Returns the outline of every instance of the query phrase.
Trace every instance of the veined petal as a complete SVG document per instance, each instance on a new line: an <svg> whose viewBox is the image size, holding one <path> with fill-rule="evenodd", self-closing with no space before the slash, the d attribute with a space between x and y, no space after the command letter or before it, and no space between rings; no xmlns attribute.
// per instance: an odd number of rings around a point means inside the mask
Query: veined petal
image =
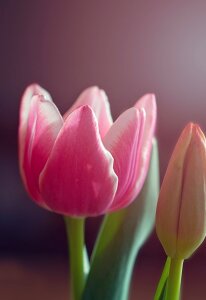
<svg viewBox="0 0 206 300"><path fill-rule="evenodd" d="M23 161L21 167L25 180L25 184L33 199L37 201L41 198L39 192L39 175L43 168L47 160L56 138L63 124L63 119L53 102L47 100L42 96L37 95L32 97L30 105L30 109L28 117L26 134L25 139L25 145Z"/></svg>
<svg viewBox="0 0 206 300"><path fill-rule="evenodd" d="M193 134L187 152L184 163L185 167L184 167L182 183L182 195L181 206L179 216L178 228L177 237L177 250L176 255L179 257L187 258L191 256L195 249L198 248L204 239L206 234L206 220L205 216L206 208L206 165L203 164L206 163L206 140L201 130L198 126L194 124L192 130L193 128Z"/></svg>
<svg viewBox="0 0 206 300"><path fill-rule="evenodd" d="M189 123L183 131L176 145L169 163L161 188L157 207L156 220L156 228L157 234L168 256L183 259L190 257L202 242L206 234L206 148L206 139L198 124Z"/></svg>
<svg viewBox="0 0 206 300"><path fill-rule="evenodd" d="M147 167L145 167L147 174L148 165L149 167L151 149L152 147L152 141L154 134L156 124L157 112L156 102L155 95L153 94L146 94L136 102L135 107L138 109L144 109L146 114L145 129L144 127L142 146L142 155L141 159L145 160L144 161L144 166L146 163Z"/></svg>
<svg viewBox="0 0 206 300"><path fill-rule="evenodd" d="M37 84L33 84L29 86L28 86L23 95L21 101L20 110L20 114L19 133L19 154L20 166L22 165L23 161L24 152L25 144L25 137L27 129L27 125L29 116L31 101L32 97L35 95L43 95L45 99L52 101L50 94L44 89ZM24 174L22 174L23 179L24 178Z"/></svg>
<svg viewBox="0 0 206 300"><path fill-rule="evenodd" d="M192 125L188 125L183 131L176 145L169 163L160 191L156 214L156 228L157 234L161 242L164 241L163 247L164 247L166 254L172 257L176 254L177 238L179 220L180 214L179 215L180 210L181 200L183 171L184 167L184 161L192 136Z"/></svg>
<svg viewBox="0 0 206 300"><path fill-rule="evenodd" d="M113 159L110 153L103 146L99 132L96 118L93 111L89 106L85 105L78 108L68 115L64 125L60 132L43 171L40 177L40 191L48 207L55 211L66 215L81 216L86 216L97 215L105 212L105 211L112 201L116 191L118 179L113 169Z"/></svg>
<svg viewBox="0 0 206 300"><path fill-rule="evenodd" d="M154 128L156 121L157 110L156 103L156 99L154 94L147 94L143 96L133 105L138 109L143 108L145 109L146 113L147 116L145 117L149 118L149 124L153 124L152 128L153 126Z"/></svg>
<svg viewBox="0 0 206 300"><path fill-rule="evenodd" d="M142 143L145 124L145 113L144 109L138 110L134 107L124 112L115 122L105 137L103 141L105 146L110 152L114 158L114 170L118 177L118 187L116 195L111 207L110 210L111 211L121 208L130 204L134 199L137 194L140 190L143 184L145 177L146 172L142 163Z"/></svg>
<svg viewBox="0 0 206 300"><path fill-rule="evenodd" d="M66 119L69 114L77 108L84 105L89 105L93 110L95 114L98 121L98 124L101 137L104 137L107 132L111 126L113 122L112 119L109 102L106 93L102 90L95 86L96 87L92 87L88 88L82 92L72 107L66 112L64 116L64 120Z"/></svg>

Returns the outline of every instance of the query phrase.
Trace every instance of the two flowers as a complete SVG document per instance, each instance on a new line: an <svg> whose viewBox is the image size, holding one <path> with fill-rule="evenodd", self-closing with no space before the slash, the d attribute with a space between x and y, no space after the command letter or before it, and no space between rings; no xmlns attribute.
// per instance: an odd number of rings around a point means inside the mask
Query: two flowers
<svg viewBox="0 0 206 300"><path fill-rule="evenodd" d="M122 113L113 124L108 100L104 91L96 87L92 87L85 90L70 109L62 117L48 92L35 83L26 89L22 99L20 111L19 142L19 157L21 174L26 188L32 199L41 206L55 212L76 217L94 216L111 212L126 207L136 198L142 187L147 174L156 122L156 103L154 95L150 94L144 96L131 108ZM185 248L187 243L189 248L191 243L198 244L195 239L202 240L205 235L205 216L206 202L205 198L206 170L206 143L204 135L197 125L189 124L183 132L177 144L170 162L160 193L157 212L157 233L167 253L172 257L176 251L184 252L184 250L176 250L178 244L180 249ZM185 251L184 256L189 256L191 251ZM187 242L183 242L184 236L188 238Z"/></svg>
<svg viewBox="0 0 206 300"><path fill-rule="evenodd" d="M19 142L19 157L21 174L26 188L31 197L36 203L45 208L71 218L65 217L70 239L71 249L75 238L81 242L80 248L84 249L82 220L86 217L112 213L125 207L132 203L140 192L146 178L149 166L156 121L156 104L154 95L145 95L131 108L122 113L117 120L113 123L107 98L104 92L96 87L89 88L82 93L72 107L62 117L49 94L38 85L31 85L26 90L22 99L20 111ZM198 125L189 123L183 131L178 141L170 161L160 192L156 215L156 231L169 259L166 265L169 271L168 278L163 274L166 300L179 300L180 283L183 260L190 257L206 236L206 139ZM80 299L85 282L83 263L83 251L78 251L80 257L71 259L71 267L74 280L75 300ZM155 299L160 300L158 287ZM153 221L148 220L148 224Z"/></svg>

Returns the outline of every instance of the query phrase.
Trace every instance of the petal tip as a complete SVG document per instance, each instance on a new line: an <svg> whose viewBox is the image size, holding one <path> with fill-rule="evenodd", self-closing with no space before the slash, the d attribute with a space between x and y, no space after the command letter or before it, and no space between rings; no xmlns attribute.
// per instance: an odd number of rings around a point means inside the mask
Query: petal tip
<svg viewBox="0 0 206 300"><path fill-rule="evenodd" d="M156 115L157 111L156 98L155 94L151 93L148 93L143 96L135 103L135 107L137 108L144 107L146 111L147 111L147 110L152 112L152 113Z"/></svg>
<svg viewBox="0 0 206 300"><path fill-rule="evenodd" d="M82 92L85 93L89 93L93 94L94 93L98 93L99 89L99 87L95 85L90 87L89 87Z"/></svg>
<svg viewBox="0 0 206 300"><path fill-rule="evenodd" d="M147 94L146 97L146 101L151 103L152 104L153 112L155 109L155 113L157 109L156 101L156 97L154 93L149 93L151 94Z"/></svg>
<svg viewBox="0 0 206 300"><path fill-rule="evenodd" d="M100 94L104 100L108 101L108 97L106 93L103 89L101 89L99 90Z"/></svg>

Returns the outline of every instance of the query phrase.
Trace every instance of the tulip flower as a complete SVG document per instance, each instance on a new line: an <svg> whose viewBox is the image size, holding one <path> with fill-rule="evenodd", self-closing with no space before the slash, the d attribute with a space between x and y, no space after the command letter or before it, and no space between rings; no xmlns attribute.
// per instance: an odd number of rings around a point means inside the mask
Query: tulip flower
<svg viewBox="0 0 206 300"><path fill-rule="evenodd" d="M163 246L166 253L171 261L166 291L166 300L179 300L180 296L181 279L183 263L184 259L189 258L202 242L206 235L206 139L199 126L190 122L183 131L177 143L168 166L161 188L157 207L156 220L156 228L157 234Z"/></svg>
<svg viewBox="0 0 206 300"><path fill-rule="evenodd" d="M156 221L156 226L157 234L168 256L172 257L176 257L184 259L189 257L202 242L206 234L206 140L204 135L198 125L189 123L183 131L177 143L170 161L168 167L160 192L157 208Z"/></svg>
<svg viewBox="0 0 206 300"><path fill-rule="evenodd" d="M24 184L31 198L39 205L49 210L69 216L94 216L114 211L127 206L133 201L142 188L148 169L156 119L156 104L154 95L145 95L131 108L122 113L117 120L113 123L106 94L103 90L96 87L92 87L85 90L70 109L62 116L52 100L48 92L35 83L26 89L21 102L20 113L19 138L19 152L20 170Z"/></svg>

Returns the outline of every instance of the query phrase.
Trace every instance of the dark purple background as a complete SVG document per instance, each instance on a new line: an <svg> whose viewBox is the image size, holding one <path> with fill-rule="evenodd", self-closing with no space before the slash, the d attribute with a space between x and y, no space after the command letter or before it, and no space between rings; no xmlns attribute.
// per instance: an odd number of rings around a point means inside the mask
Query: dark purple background
<svg viewBox="0 0 206 300"><path fill-rule="evenodd" d="M145 93L153 92L157 95L158 114L157 135L159 140L161 172L162 178L170 155L179 134L189 120L197 121L206 131L206 0L188 1L150 1L146 0L132 1L55 1L49 0L23 1L0 1L0 135L1 139L0 158L0 253L15 255L20 253L59 254L66 253L66 243L62 218L43 210L35 205L26 195L18 173L17 142L18 115L19 101L25 87L32 82L37 82L50 91L57 105L63 113L73 102L81 91L88 86L97 85L104 89L109 97L114 118L127 108L133 105L136 100ZM154 234L146 246L144 252L155 256L164 253ZM89 241L93 240L97 221L93 219L89 221ZM204 245L199 253L203 254L206 250Z"/></svg>

